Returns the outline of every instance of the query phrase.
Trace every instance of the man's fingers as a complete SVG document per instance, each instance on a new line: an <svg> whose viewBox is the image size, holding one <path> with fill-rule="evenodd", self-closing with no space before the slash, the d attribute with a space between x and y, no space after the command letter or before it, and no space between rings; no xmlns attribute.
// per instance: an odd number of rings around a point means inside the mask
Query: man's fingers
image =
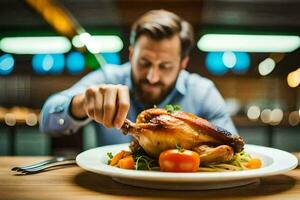
<svg viewBox="0 0 300 200"><path fill-rule="evenodd" d="M119 86L118 89L117 100L118 98L118 110L114 120L114 126L119 129L120 129L124 122L126 118L130 105L129 91L127 86Z"/></svg>
<svg viewBox="0 0 300 200"><path fill-rule="evenodd" d="M87 115L89 117L93 119L94 119L94 101L95 95L94 88L90 88L86 90L85 97L84 108Z"/></svg>
<svg viewBox="0 0 300 200"><path fill-rule="evenodd" d="M107 88L106 88L104 92L103 115L103 124L108 128L112 128L113 126L113 121L116 110L116 105L117 91L117 87L113 87L111 86Z"/></svg>
<svg viewBox="0 0 300 200"><path fill-rule="evenodd" d="M94 112L95 121L99 123L103 123L103 92L101 88L98 88L98 89L95 95L94 109L95 113Z"/></svg>
<svg viewBox="0 0 300 200"><path fill-rule="evenodd" d="M86 90L84 104L84 109L88 117L94 120L99 123L102 123L105 127L110 128L115 127L120 128L125 120L129 109L130 104L129 91L127 86L117 85L98 85L100 86L90 88Z"/></svg>

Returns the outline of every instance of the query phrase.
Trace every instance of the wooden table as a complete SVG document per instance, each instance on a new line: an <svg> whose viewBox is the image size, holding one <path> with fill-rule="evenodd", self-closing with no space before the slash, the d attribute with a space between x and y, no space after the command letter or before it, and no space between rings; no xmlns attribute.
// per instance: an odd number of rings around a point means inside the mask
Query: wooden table
<svg viewBox="0 0 300 200"><path fill-rule="evenodd" d="M148 189L124 185L113 181L110 177L108 177L88 172L76 166L68 166L63 168L32 175L21 175L9 170L16 165L25 165L40 161L49 158L45 157L0 157L0 200L16 200L20 199L25 200L33 200L37 199L48 200L52 199L54 200L67 199L74 200L79 199L83 200L102 199L168 199L183 199L187 200L194 199L232 199L279 200L300 200L300 169L299 167L285 174L262 178L260 182L251 185L227 189L200 191L172 191Z"/></svg>

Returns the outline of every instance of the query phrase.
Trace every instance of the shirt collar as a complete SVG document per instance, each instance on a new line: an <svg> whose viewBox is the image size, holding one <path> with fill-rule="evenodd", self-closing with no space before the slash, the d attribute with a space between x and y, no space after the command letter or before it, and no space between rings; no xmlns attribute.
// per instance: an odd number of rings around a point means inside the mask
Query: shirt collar
<svg viewBox="0 0 300 200"><path fill-rule="evenodd" d="M186 85L186 80L188 76L188 72L185 70L181 70L181 71L178 76L175 87L177 91L183 95L185 95L187 90Z"/></svg>
<svg viewBox="0 0 300 200"><path fill-rule="evenodd" d="M125 84L128 88L130 92L131 90L132 92L133 86L131 75L131 67L129 62L128 62L123 65L126 69Z"/></svg>

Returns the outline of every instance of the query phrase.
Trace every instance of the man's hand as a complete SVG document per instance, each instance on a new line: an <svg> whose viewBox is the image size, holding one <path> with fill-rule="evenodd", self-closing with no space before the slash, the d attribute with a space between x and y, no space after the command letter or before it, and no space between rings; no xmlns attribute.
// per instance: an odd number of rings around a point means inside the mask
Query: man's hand
<svg viewBox="0 0 300 200"><path fill-rule="evenodd" d="M99 123L102 123L105 127L110 128L115 127L120 129L126 118L129 108L130 104L129 91L127 86L121 85L101 85L93 87L87 89L84 94L75 96L72 101L70 110L73 115L78 118L88 117L94 120Z"/></svg>

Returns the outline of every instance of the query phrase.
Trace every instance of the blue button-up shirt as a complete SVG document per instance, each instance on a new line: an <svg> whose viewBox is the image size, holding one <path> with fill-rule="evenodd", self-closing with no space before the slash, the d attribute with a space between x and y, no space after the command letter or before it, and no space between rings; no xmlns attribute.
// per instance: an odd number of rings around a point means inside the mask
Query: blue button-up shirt
<svg viewBox="0 0 300 200"><path fill-rule="evenodd" d="M40 126L41 131L51 133L64 133L66 134L75 133L80 127L92 121L90 119L82 120L75 119L70 115L69 110L70 103L74 95L82 94L89 87L101 84L120 84L127 85L131 94L134 93L131 76L131 67L129 63L120 66L116 65L108 65L87 75L69 89L50 96L44 105L41 113ZM226 112L224 100L214 85L213 82L197 74L192 74L182 69L177 79L175 87L165 99L157 107L163 107L168 104L179 104L182 111L189 112L206 119L214 124L224 128L234 134L238 134L229 115ZM98 136L98 145L104 145L122 143L131 141L132 137L123 135L118 129L113 128L109 129L100 124L93 122L95 123ZM145 105L137 101L134 97L136 95L131 95L130 100L130 107L127 118L134 122L139 113L145 109Z"/></svg>

